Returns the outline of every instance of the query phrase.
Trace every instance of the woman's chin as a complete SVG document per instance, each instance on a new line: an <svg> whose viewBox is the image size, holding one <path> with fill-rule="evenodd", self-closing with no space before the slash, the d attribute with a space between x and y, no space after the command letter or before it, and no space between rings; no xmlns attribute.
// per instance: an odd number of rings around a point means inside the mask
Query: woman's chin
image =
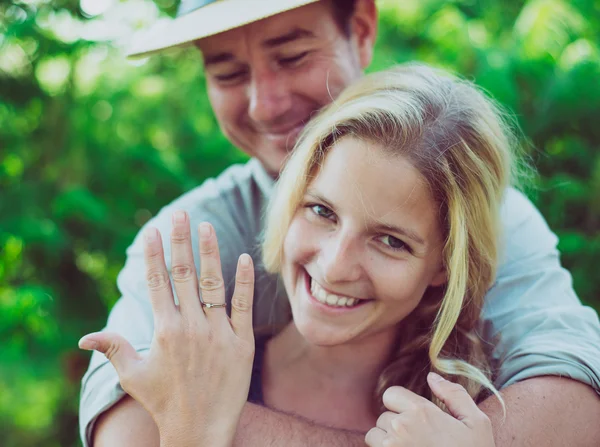
<svg viewBox="0 0 600 447"><path fill-rule="evenodd" d="M351 336L345 331L338 328L325 327L323 324L312 321L295 321L295 324L298 331L308 343L315 346L330 347L342 345L351 341Z"/></svg>

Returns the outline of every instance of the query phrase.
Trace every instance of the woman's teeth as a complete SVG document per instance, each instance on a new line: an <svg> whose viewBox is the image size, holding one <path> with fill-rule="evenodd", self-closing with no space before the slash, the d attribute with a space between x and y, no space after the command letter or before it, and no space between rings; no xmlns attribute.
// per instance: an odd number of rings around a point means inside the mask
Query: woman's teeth
<svg viewBox="0 0 600 447"><path fill-rule="evenodd" d="M314 297L320 302L326 304L330 306L339 307L352 307L356 305L360 300L354 298L350 298L328 293L315 281L311 277L311 292Z"/></svg>

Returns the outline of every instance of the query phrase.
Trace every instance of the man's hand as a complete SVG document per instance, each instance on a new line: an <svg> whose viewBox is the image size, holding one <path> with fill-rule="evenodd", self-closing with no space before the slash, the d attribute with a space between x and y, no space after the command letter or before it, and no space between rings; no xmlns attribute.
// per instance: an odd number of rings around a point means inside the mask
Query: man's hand
<svg viewBox="0 0 600 447"><path fill-rule="evenodd" d="M368 432L365 439L367 444L371 447L436 447L441 445L451 447L494 447L493 433L490 420L478 407L462 386L446 380L434 373L430 373L427 378L431 390L447 407L451 415L444 412L430 401L402 387L392 387L386 390L383 396L384 405L390 410L380 416L375 427Z"/></svg>

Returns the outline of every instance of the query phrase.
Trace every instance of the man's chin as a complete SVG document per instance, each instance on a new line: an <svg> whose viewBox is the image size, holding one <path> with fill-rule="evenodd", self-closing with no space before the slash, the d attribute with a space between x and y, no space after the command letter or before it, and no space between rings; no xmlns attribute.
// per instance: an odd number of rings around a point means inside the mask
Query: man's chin
<svg viewBox="0 0 600 447"><path fill-rule="evenodd" d="M305 126L301 123L296 126L285 133L279 134L263 134L264 139L271 145L285 151L285 148L293 148L301 133Z"/></svg>
<svg viewBox="0 0 600 447"><path fill-rule="evenodd" d="M269 174L275 178L277 178L294 148L293 144L292 147L268 145L268 143L261 148L255 151L254 156L258 159Z"/></svg>
<svg viewBox="0 0 600 447"><path fill-rule="evenodd" d="M287 153L285 156L281 156L277 158L273 157L260 159L259 160L269 175L276 179L278 178L287 160Z"/></svg>

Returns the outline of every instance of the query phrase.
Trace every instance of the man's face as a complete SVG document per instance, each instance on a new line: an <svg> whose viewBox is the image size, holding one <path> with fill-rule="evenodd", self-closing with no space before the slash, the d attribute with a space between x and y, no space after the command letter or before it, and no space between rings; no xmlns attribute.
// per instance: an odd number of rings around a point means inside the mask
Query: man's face
<svg viewBox="0 0 600 447"><path fill-rule="evenodd" d="M330 103L348 84L361 75L365 65L369 63L372 46L367 22L363 27L359 19L350 36L346 35L335 20L332 9L328 2L322 1L274 16L197 42L204 57L208 94L222 131L237 147L260 160L267 171L276 176L306 123L324 106Z"/></svg>

